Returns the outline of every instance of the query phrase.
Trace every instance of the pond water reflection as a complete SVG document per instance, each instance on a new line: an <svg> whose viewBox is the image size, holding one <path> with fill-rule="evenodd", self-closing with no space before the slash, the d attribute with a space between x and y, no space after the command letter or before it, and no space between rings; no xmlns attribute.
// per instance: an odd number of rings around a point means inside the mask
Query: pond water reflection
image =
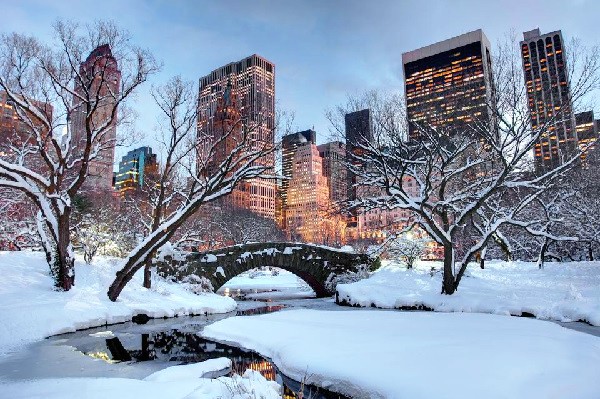
<svg viewBox="0 0 600 399"><path fill-rule="evenodd" d="M160 363L162 369L170 365L194 363L216 358L227 357L232 361L232 368L204 375L207 378L214 378L234 373L242 374L247 368L260 372L266 379L275 381L284 386L284 398L295 398L304 387L303 398L344 398L344 396L311 386L303 387L301 383L285 377L270 360L248 350L205 339L196 334L204 326L226 316L214 316L191 317L159 321L151 320L147 324L139 325L128 323L120 325L108 326L104 329L95 329L59 336L62 345L72 346L85 355L111 363L127 364L131 368L137 364ZM282 309L285 305L273 305L256 307L238 311L236 315L248 315L272 312Z"/></svg>

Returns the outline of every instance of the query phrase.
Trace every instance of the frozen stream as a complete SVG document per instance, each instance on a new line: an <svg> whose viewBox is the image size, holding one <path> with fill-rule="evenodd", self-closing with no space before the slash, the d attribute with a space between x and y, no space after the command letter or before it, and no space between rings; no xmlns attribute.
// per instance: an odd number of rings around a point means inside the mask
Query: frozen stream
<svg viewBox="0 0 600 399"><path fill-rule="evenodd" d="M285 386L287 394L300 391L300 383L288 379L280 373L270 361L252 352L203 339L195 334L206 325L230 316L260 314L279 310L284 306L292 308L303 307L315 309L338 309L331 299L306 299L271 302L244 301L238 303L238 311L227 314L166 319L151 319L144 324L128 323L99 327L51 337L31 345L24 351L5 358L0 362L0 379L12 381L53 378L92 377L116 377L142 379L152 373L172 365L198 362L214 358L227 357L233 361L233 370L242 373L247 368L258 370L268 379L275 380ZM313 387L307 387L304 397L323 398L334 398L343 397L336 394L319 391ZM228 374L226 370L206 377L215 377Z"/></svg>
<svg viewBox="0 0 600 399"><path fill-rule="evenodd" d="M152 373L171 365L204 361L212 358L225 357L232 359L234 370L241 373L247 368L258 370L266 377L286 386L286 393L299 391L301 385L284 377L270 361L252 352L206 340L195 334L205 326L230 316L262 313L293 308L303 308L336 311L361 311L362 308L339 307L330 299L312 299L277 300L267 302L239 301L237 313L168 319L153 319L144 324L128 323L100 327L52 337L34 344L24 351L3 359L0 363L0 378L11 381L50 378L87 377L106 377L143 378ZM563 326L600 337L600 327L594 327L581 323L557 323ZM328 392L322 392L316 395L313 387L313 392L306 392L304 397L323 398L336 398L341 396ZM226 371L213 376L225 375ZM114 361L124 356L123 361Z"/></svg>

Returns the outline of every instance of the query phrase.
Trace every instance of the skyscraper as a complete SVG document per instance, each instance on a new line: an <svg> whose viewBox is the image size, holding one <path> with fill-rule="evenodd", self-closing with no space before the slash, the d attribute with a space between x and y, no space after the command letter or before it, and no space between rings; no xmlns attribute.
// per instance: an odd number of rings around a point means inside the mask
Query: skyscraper
<svg viewBox="0 0 600 399"><path fill-rule="evenodd" d="M308 130L302 131L287 135L282 137L282 176L284 177L281 182L281 201L283 225L284 230L286 226L286 219L285 214L287 207L287 201L289 185L292 177L294 157L298 147L309 143L316 144L316 131L309 129Z"/></svg>
<svg viewBox="0 0 600 399"><path fill-rule="evenodd" d="M577 138L570 91L563 38L560 30L541 35L539 28L523 33L524 40L520 42L531 123L533 132L544 129L534 148L534 159L536 171L540 171L560 165L565 157L572 155L577 149Z"/></svg>
<svg viewBox="0 0 600 399"><path fill-rule="evenodd" d="M575 124L579 147L582 152L581 158L584 163L589 152L594 150L596 146L591 144L598 136L598 120L594 120L594 111L588 111L575 114Z"/></svg>
<svg viewBox="0 0 600 399"><path fill-rule="evenodd" d="M228 87L236 98L236 107L239 112L240 121L244 120L252 129L248 145L255 149L274 145L275 105L275 65L264 58L255 54L242 60L230 63L213 71L200 79L200 96L198 114L198 128L200 140L208 140L215 144L222 136L223 132L217 112L219 100L224 98L224 94ZM252 179L245 184L244 191L249 192L247 208L256 213L269 218L275 218L275 202L276 186L274 180ZM274 168L274 154L269 154L257 162Z"/></svg>
<svg viewBox="0 0 600 399"><path fill-rule="evenodd" d="M352 112L345 115L345 129L346 151L346 162L359 166L359 161L355 156L359 155L362 151L360 146L368 143L373 140L373 135L371 114L369 109L363 109L363 110ZM346 177L346 185L347 193L346 198L351 201L357 199L357 176L349 170L347 170ZM351 211L348 221L348 227L353 228L357 228L356 211Z"/></svg>
<svg viewBox="0 0 600 399"><path fill-rule="evenodd" d="M321 243L322 225L326 218L329 205L329 193L327 179L323 174L322 158L316 145L310 141L297 147L293 157L292 166L292 178L289 183L286 208L285 212L287 233L292 240L301 240L305 242Z"/></svg>
<svg viewBox="0 0 600 399"><path fill-rule="evenodd" d="M144 182L148 175L158 171L158 166L155 153L153 155L151 147L141 147L130 151L124 156L119 164L119 170L116 176L115 189L123 196L144 186Z"/></svg>
<svg viewBox="0 0 600 399"><path fill-rule="evenodd" d="M322 144L317 147L322 158L323 174L328 180L329 188L330 200L335 203L346 200L347 196L347 181L346 146L343 142L335 141L330 143Z"/></svg>
<svg viewBox="0 0 600 399"><path fill-rule="evenodd" d="M409 52L402 54L405 83L405 90L409 128L409 139L416 140L422 135L421 130L435 130L438 134L450 136L467 131L470 123L482 121L493 129L493 121L488 109L492 96L492 80L490 44L483 31L479 29Z"/></svg>
<svg viewBox="0 0 600 399"><path fill-rule="evenodd" d="M92 129L96 129L110 119L120 91L121 72L108 44L104 44L93 50L84 62L80 65L79 72L85 84L79 84L74 88L77 93L90 92L89 97L93 103L91 105L97 107L91 122ZM113 165L115 156L116 134L116 114L114 120L101 138L101 149L98 155L94 160L90 161L88 170L89 174L85 182L84 187L89 190L112 190ZM80 154L84 150L86 141L86 114L85 105L81 104L72 117L72 124L73 144L75 148L75 154ZM75 97L75 104L79 101Z"/></svg>

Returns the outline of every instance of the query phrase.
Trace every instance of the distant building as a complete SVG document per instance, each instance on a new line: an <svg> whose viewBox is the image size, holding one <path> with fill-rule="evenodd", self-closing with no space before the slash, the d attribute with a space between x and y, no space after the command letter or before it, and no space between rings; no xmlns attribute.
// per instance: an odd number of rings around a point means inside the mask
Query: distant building
<svg viewBox="0 0 600 399"><path fill-rule="evenodd" d="M290 239L306 242L321 243L323 223L327 217L326 213L329 207L329 192L327 179L323 174L322 158L316 145L311 142L297 146L292 163L292 176L288 189L285 214L286 220L286 230Z"/></svg>
<svg viewBox="0 0 600 399"><path fill-rule="evenodd" d="M316 144L316 132L310 129L306 130L283 136L282 141L282 174L283 178L280 187L280 192L283 224L282 227L286 229L286 221L285 212L287 208L287 200L290 182L292 178L294 158L297 148L308 143Z"/></svg>
<svg viewBox="0 0 600 399"><path fill-rule="evenodd" d="M345 115L345 129L346 151L346 162L359 167L360 163L355 156L360 155L363 151L360 145L365 145L373 140L373 134L371 114L370 109L366 109L349 113ZM347 169L346 178L346 185L347 193L346 198L351 201L357 199L357 184L358 180L356 174ZM353 228L357 228L356 212L350 212L348 223L348 227Z"/></svg>
<svg viewBox="0 0 600 399"><path fill-rule="evenodd" d="M25 166L37 171L41 171L44 167L44 163L40 156L37 156L36 146L38 145L35 134L27 123L23 122L19 117L15 108L15 104L8 99L8 94L4 91L0 90L0 158L11 161L15 161L19 150L26 150L29 146L29 151L33 151L25 159ZM49 104L33 100L32 103L51 120L52 116L53 107ZM40 124L40 128L44 127Z"/></svg>
<svg viewBox="0 0 600 399"><path fill-rule="evenodd" d="M347 176L346 153L346 146L344 143L337 141L328 143L317 146L319 153L323 160L323 175L328 179L330 199L333 203L338 203L347 200Z"/></svg>
<svg viewBox="0 0 600 399"><path fill-rule="evenodd" d="M394 233L409 225L412 215L411 211L399 208L391 209L378 209L368 210L360 209L358 212L358 236L362 239L368 239L379 242L388 236L390 232ZM385 194L383 189L377 187L365 186L358 186L358 197L376 197ZM417 197L419 192L417 184L412 178L404 177L402 183L403 188L410 197Z"/></svg>
<svg viewBox="0 0 600 399"><path fill-rule="evenodd" d="M121 73L116 60L113 55L109 44L104 44L93 50L84 62L80 66L79 72L86 83L86 88L79 84L75 88L76 93L83 93L85 89L97 94L90 95L91 99L98 98L97 104L91 104L97 106L95 116L91 122L94 129L110 120L112 111L116 103L120 90ZM117 116L116 114L108 130L103 135L100 143L101 149L96 158L90 161L88 169L89 176L87 177L83 187L86 191L112 190L112 177L116 140L116 124ZM71 120L71 128L73 136L74 154L81 154L84 150L87 141L85 105L81 104L75 111ZM78 103L77 96L73 100Z"/></svg>
<svg viewBox="0 0 600 399"><path fill-rule="evenodd" d="M492 76L492 65L489 41L480 29L402 54L405 84L405 91L410 140L418 140L424 131L451 136L458 133L468 132L471 126L475 126L474 122L486 124L490 129L494 129L494 121L487 109L493 99Z"/></svg>
<svg viewBox="0 0 600 399"><path fill-rule="evenodd" d="M582 153L581 158L584 163L589 152L593 151L596 145L590 144L598 138L598 120L594 119L594 111L587 111L575 114L575 125L579 148L581 151L588 150Z"/></svg>
<svg viewBox="0 0 600 399"><path fill-rule="evenodd" d="M231 94L236 96L236 106L239 113L239 123L243 119L252 130L248 145L254 148L260 148L274 146L275 102L275 64L256 54L238 61L230 63L213 71L200 79L200 97L198 111L198 139L210 146L221 138L223 133L223 125L218 116L218 106L220 100L229 101L224 96L228 86ZM247 203L244 207L260 215L273 219L275 218L275 204L276 186L274 180L254 179L249 181L244 185L243 190L248 193ZM270 154L259 161L264 165L274 167L274 154Z"/></svg>
<svg viewBox="0 0 600 399"><path fill-rule="evenodd" d="M563 38L560 30L541 35L539 28L523 33L524 40L520 42L531 123L532 130L544 129L540 139L534 146L534 160L536 172L553 168L561 164L564 158L571 156L577 151L578 143L572 104Z"/></svg>
<svg viewBox="0 0 600 399"><path fill-rule="evenodd" d="M135 192L144 186L145 180L149 175L158 172L158 166L155 153L153 155L151 147L141 147L130 151L124 156L119 164L119 170L115 177L115 190L122 196Z"/></svg>

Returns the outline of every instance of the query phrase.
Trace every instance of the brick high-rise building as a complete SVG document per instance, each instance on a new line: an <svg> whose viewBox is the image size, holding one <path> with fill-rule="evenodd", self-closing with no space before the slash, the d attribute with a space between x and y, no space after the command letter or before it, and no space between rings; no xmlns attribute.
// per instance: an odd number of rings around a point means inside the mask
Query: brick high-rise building
<svg viewBox="0 0 600 399"><path fill-rule="evenodd" d="M84 62L80 65L79 72L85 82L84 87L80 84L75 87L75 92L82 93L87 90L91 93L89 97L93 100L98 100L97 106L92 123L92 130L109 120L120 91L121 72L108 44L104 44L93 50ZM112 189L113 166L115 156L116 134L116 114L114 120L102 138L101 149L97 157L89 163L88 175L83 188L89 191L106 190ZM80 154L84 149L86 141L86 114L85 105L81 105L72 116L71 127L75 154ZM78 102L77 97L73 101Z"/></svg>
<svg viewBox="0 0 600 399"><path fill-rule="evenodd" d="M494 128L493 118L487 110L493 98L490 44L483 32L479 29L409 52L402 54L405 83L405 90L409 128L409 139L418 140L423 130L430 131L435 130L437 134L450 136L468 131L470 124L474 122L487 124L490 129Z"/></svg>
<svg viewBox="0 0 600 399"><path fill-rule="evenodd" d="M539 28L523 33L524 40L520 42L531 123L533 131L540 129L544 130L534 148L534 159L536 171L540 171L560 165L565 157L571 156L577 149L578 143L567 69L564 41L560 30L541 35Z"/></svg>
<svg viewBox="0 0 600 399"><path fill-rule="evenodd" d="M255 148L262 148L274 145L275 105L275 67L273 63L255 54L239 61L230 63L213 71L200 79L200 96L198 114L198 128L199 140L206 140L213 143L219 140L224 131L218 113L219 100L224 98L225 92L229 86L232 94L236 99L236 108L239 112L239 120L244 120L251 129L249 145ZM273 180L253 179L246 183L242 189L248 193L247 203L244 207L260 215L275 219L275 207L276 185ZM274 168L274 154L270 154L257 161L264 165Z"/></svg>
<svg viewBox="0 0 600 399"><path fill-rule="evenodd" d="M28 151L34 151L25 158L25 166L41 172L44 166L41 156L37 156L35 148L30 148L37 146L36 136L28 124L22 121L18 115L14 105L8 98L8 94L4 91L0 91L0 157L11 162L15 161L19 150L24 150L28 147L30 147ZM32 104L45 114L51 121L53 108L50 104L32 100ZM47 135L47 130L42 133ZM41 122L38 127L42 128ZM31 120L36 120L32 116Z"/></svg>

